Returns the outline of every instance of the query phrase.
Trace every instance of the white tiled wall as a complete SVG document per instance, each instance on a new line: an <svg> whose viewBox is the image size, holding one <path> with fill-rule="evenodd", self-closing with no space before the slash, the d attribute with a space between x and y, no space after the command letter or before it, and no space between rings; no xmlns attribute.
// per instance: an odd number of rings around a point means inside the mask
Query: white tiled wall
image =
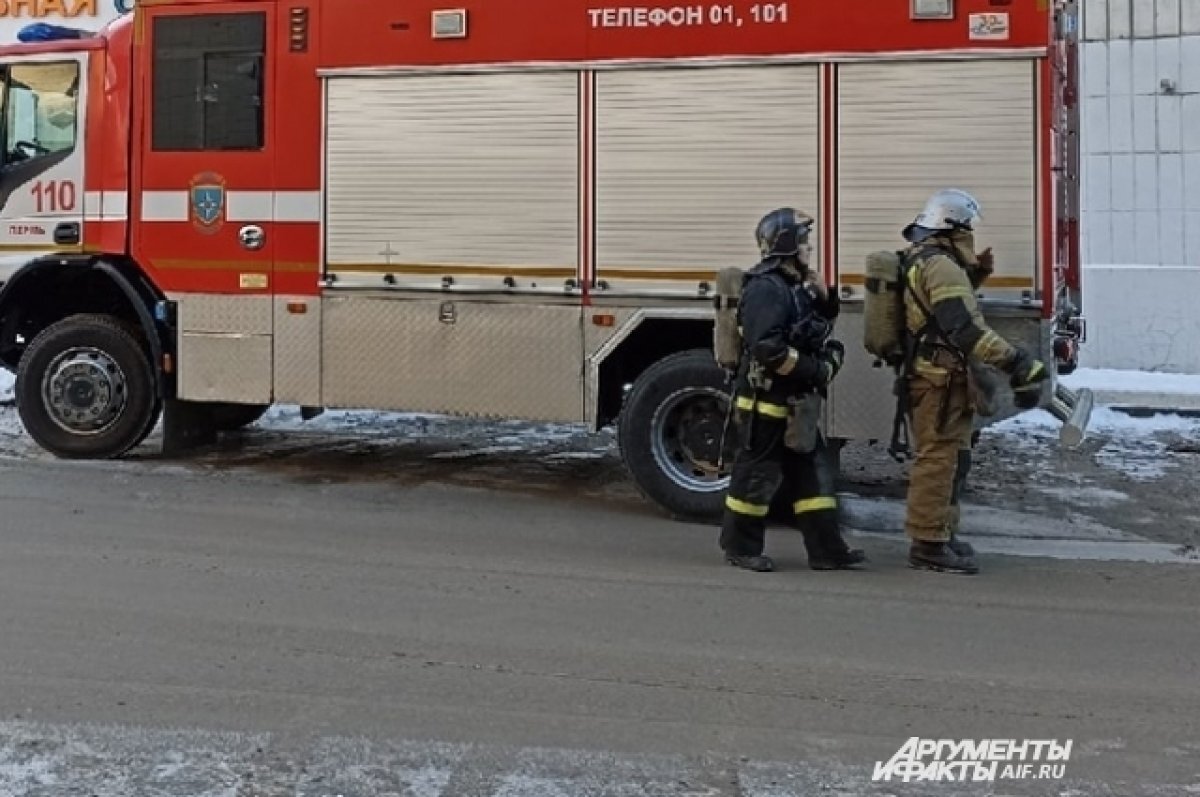
<svg viewBox="0 0 1200 797"><path fill-rule="evenodd" d="M1200 0L1085 0L1083 11L1084 41L1081 62L1082 95L1084 308L1089 320L1089 341L1083 356L1087 366L1200 372L1200 315L1194 309L1200 302Z"/></svg>

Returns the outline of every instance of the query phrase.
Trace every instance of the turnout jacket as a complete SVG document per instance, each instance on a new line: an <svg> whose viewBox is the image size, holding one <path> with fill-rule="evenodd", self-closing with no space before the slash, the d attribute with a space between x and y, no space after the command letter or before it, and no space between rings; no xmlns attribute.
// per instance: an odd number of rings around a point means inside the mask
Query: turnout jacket
<svg viewBox="0 0 1200 797"><path fill-rule="evenodd" d="M967 364L960 356L995 367L1006 372L1012 371L1018 351L987 324L976 300L972 276L953 257L949 250L931 240L908 247L905 256L912 267L908 269L908 280L917 299L905 293L907 330L918 341L914 369L917 374L941 380L952 372L965 370ZM932 311L934 319L953 347L948 347L945 341L928 327L927 310Z"/></svg>
<svg viewBox="0 0 1200 797"><path fill-rule="evenodd" d="M748 272L738 306L743 352L735 384L738 409L750 410L756 387L751 383L752 371L756 371L766 380L758 389L759 413L770 416L785 418L788 397L823 389L827 366L822 355L821 325L827 325L836 313L830 301L822 302L813 298L798 279L778 264L766 261Z"/></svg>

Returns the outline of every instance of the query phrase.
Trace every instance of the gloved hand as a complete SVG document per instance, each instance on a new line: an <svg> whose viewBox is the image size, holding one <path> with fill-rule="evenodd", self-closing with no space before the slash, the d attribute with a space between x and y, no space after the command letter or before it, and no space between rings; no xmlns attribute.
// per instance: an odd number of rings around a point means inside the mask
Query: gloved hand
<svg viewBox="0 0 1200 797"><path fill-rule="evenodd" d="M830 384L840 371L844 363L845 355L845 347L841 342L835 339L831 339L825 342L820 358L825 366L825 373L824 384Z"/></svg>
<svg viewBox="0 0 1200 797"><path fill-rule="evenodd" d="M1010 384L1014 394L1014 402L1020 409L1031 409L1037 406L1040 398L1042 382L1049 378L1049 373L1043 363L1022 350L1018 350L1011 369Z"/></svg>
<svg viewBox="0 0 1200 797"><path fill-rule="evenodd" d="M826 290L826 294L824 298L819 298L815 303L817 312L822 316L831 322L835 320L840 313L840 299L834 286L829 286Z"/></svg>
<svg viewBox="0 0 1200 797"><path fill-rule="evenodd" d="M977 264L969 267L967 270L969 279L974 289L978 290L983 284L994 272L994 256L990 247L976 255Z"/></svg>
<svg viewBox="0 0 1200 797"><path fill-rule="evenodd" d="M979 270L989 277L994 271L994 256L990 247L981 252L976 255Z"/></svg>

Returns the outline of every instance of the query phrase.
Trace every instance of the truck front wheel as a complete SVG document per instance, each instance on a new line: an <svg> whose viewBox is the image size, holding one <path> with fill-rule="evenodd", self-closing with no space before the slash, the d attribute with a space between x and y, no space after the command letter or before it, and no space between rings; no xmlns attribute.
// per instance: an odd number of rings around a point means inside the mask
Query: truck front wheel
<svg viewBox="0 0 1200 797"><path fill-rule="evenodd" d="M731 458L728 453L721 469L718 464L729 400L724 373L715 363L711 351L690 350L667 357L647 369L637 380L625 403L618 426L618 441L625 464L641 493L678 519L712 521L720 518L727 486ZM730 442L726 440L726 451L732 450Z"/></svg>
<svg viewBox="0 0 1200 797"><path fill-rule="evenodd" d="M118 457L139 443L154 426L162 409L156 395L153 369L146 349L131 329L112 316L83 314L66 318L46 328L30 344L19 364L15 389L19 414L27 432L39 445L60 458L99 459Z"/></svg>

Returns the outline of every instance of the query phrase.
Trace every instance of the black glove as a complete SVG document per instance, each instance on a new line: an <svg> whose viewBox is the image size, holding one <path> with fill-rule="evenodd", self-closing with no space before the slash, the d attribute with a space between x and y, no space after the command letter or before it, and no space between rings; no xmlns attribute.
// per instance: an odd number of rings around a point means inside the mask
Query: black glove
<svg viewBox="0 0 1200 797"><path fill-rule="evenodd" d="M1014 403L1019 409L1026 410L1031 410L1037 408L1040 402L1040 388L1034 387L1033 389L1017 390L1013 392Z"/></svg>
<svg viewBox="0 0 1200 797"><path fill-rule="evenodd" d="M1010 384L1014 390L1034 387L1039 383L1046 380L1049 376L1044 363L1019 349L1010 369Z"/></svg>
<svg viewBox="0 0 1200 797"><path fill-rule="evenodd" d="M844 363L845 355L845 347L841 342L835 339L830 339L825 343L820 356L821 360L826 367L825 372L824 384L830 384L840 371Z"/></svg>
<svg viewBox="0 0 1200 797"><path fill-rule="evenodd" d="M815 300L815 308L819 314L831 322L835 320L840 313L840 299L834 286L828 286L826 290L826 295L823 299L819 297Z"/></svg>
<svg viewBox="0 0 1200 797"><path fill-rule="evenodd" d="M1041 393L1041 383L1050 377L1045 364L1020 349L1017 355L1014 359L1010 371L1010 385L1013 391L1015 405L1022 409L1033 409L1039 404Z"/></svg>

